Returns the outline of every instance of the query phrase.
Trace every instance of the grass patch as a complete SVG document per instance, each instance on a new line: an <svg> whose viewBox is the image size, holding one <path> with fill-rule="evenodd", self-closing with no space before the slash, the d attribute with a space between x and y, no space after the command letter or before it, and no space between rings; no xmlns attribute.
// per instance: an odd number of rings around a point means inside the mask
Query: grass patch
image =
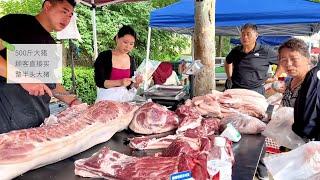
<svg viewBox="0 0 320 180"><path fill-rule="evenodd" d="M215 73L225 73L225 70L223 66L219 67L216 67L215 69Z"/></svg>

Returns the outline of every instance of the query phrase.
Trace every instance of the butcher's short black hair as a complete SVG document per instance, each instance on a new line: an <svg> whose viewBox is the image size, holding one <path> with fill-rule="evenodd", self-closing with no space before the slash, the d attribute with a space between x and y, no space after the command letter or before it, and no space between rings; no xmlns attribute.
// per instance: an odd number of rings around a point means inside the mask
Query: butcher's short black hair
<svg viewBox="0 0 320 180"><path fill-rule="evenodd" d="M54 4L57 3L62 3L60 2L66 1L71 5L74 7L76 6L76 1L74 0L45 0L42 5L43 8L45 2L48 1Z"/></svg>
<svg viewBox="0 0 320 180"><path fill-rule="evenodd" d="M299 52L301 55L307 58L310 58L310 52L309 54L308 46L303 40L295 38L292 38L285 42L279 47L278 51L279 53L285 48L290 49L290 50Z"/></svg>
<svg viewBox="0 0 320 180"><path fill-rule="evenodd" d="M256 25L254 24L247 23L241 27L241 31L243 31L245 29L251 29L255 31L256 32L258 32L258 29Z"/></svg>

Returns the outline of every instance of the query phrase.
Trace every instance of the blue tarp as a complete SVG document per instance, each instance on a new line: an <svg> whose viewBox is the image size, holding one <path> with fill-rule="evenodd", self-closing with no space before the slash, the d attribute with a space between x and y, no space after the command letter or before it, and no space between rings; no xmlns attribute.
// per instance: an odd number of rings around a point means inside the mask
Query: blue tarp
<svg viewBox="0 0 320 180"><path fill-rule="evenodd" d="M261 44L269 45L272 46L276 46L280 45L284 42L290 39L291 38L293 37L290 36L259 36L257 39L257 41ZM235 38L231 38L230 41L230 43L237 45L241 44L240 39Z"/></svg>
<svg viewBox="0 0 320 180"><path fill-rule="evenodd" d="M320 13L320 4L305 0L263 0L216 0L216 33L223 35L234 35L238 34L239 28L242 25L246 23L253 23L263 27L263 28L258 27L264 35L310 35L319 31ZM171 30L179 30L192 32L194 25L194 0L183 0L166 7L152 11L150 17L150 26L154 28L159 28Z"/></svg>

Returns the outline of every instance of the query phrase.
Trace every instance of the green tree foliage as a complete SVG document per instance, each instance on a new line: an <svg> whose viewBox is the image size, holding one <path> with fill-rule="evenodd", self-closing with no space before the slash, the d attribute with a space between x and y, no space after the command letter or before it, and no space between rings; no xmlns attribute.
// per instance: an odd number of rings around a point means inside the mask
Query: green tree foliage
<svg viewBox="0 0 320 180"><path fill-rule="evenodd" d="M178 2L178 0L153 0L151 1L152 7L157 8L161 8L167 6L176 2Z"/></svg>
<svg viewBox="0 0 320 180"><path fill-rule="evenodd" d="M76 94L81 98L82 102L85 102L89 104L95 103L94 102L96 98L96 87L93 76L93 69L88 67L77 67L75 68L76 82ZM63 85L66 89L70 90L72 87L71 72L71 68L68 67L63 69Z"/></svg>
<svg viewBox="0 0 320 180"><path fill-rule="evenodd" d="M222 45L221 52L222 50L221 55L222 57L226 57L234 46L230 43L230 39L233 37L230 37L222 36ZM218 36L216 36L215 40L216 44L217 44L219 43ZM218 55L218 48L217 50L218 45L217 45L216 46L216 55Z"/></svg>
<svg viewBox="0 0 320 180"><path fill-rule="evenodd" d="M130 25L134 28L138 35L138 40L135 48L131 54L140 62L144 59L146 55L147 37L148 33L149 17L150 12L153 8L150 3L144 2L140 3L131 3L105 6L105 7L96 9L98 47L100 52L104 50L111 49L115 46L114 39L117 32L122 25ZM191 45L185 36L169 32L158 30L152 30L151 49L151 59L162 60L174 60L179 56L181 51ZM81 32L83 42L77 44L81 50L82 54L86 54L93 55L92 42L92 33L91 12L88 7L81 5L77 7L79 32ZM158 4L155 6L166 5L166 3Z"/></svg>
<svg viewBox="0 0 320 180"><path fill-rule="evenodd" d="M42 5L42 1L40 0L0 0L0 14L1 12L0 17L9 13L16 14L20 13L27 14L36 15L39 11L40 10Z"/></svg>
<svg viewBox="0 0 320 180"><path fill-rule="evenodd" d="M96 19L98 44L99 52L114 47L114 41L113 39L121 25L130 25L137 31L138 37L138 41L135 50L131 53L139 62L146 57L146 48L150 11L156 8L165 6L177 1L178 0L154 0L150 2L130 3L111 5L96 9ZM189 46L188 38L174 33L157 30L153 30L152 33L151 54L150 58L158 60L173 60L177 58L182 50ZM75 9L78 16L77 22L80 33L82 37L82 42L75 42L80 51L80 60L91 61L93 53L93 41L92 24L91 20L92 14L90 8L84 5L80 5ZM0 0L0 6L2 9L3 15L11 13L22 13L35 15L41 8L42 2L39 0Z"/></svg>

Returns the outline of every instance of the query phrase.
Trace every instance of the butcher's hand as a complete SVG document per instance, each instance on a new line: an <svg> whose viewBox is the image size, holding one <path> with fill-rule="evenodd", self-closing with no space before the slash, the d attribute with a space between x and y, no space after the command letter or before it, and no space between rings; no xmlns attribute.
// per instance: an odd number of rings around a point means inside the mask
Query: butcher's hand
<svg viewBox="0 0 320 180"><path fill-rule="evenodd" d="M46 92L50 97L54 96L52 94L52 92L48 86L42 83L22 83L20 84L22 88L26 90L30 95L37 96L41 96L45 94Z"/></svg>
<svg viewBox="0 0 320 180"><path fill-rule="evenodd" d="M231 89L233 84L232 85L232 80L231 79L227 79L225 83L225 89Z"/></svg>
<svg viewBox="0 0 320 180"><path fill-rule="evenodd" d="M82 103L82 101L77 98L74 99L69 102L69 106L71 107L75 105L78 105Z"/></svg>
<svg viewBox="0 0 320 180"><path fill-rule="evenodd" d="M123 86L125 86L126 87L130 85L132 81L131 82L131 78L125 78L121 80L122 87Z"/></svg>

